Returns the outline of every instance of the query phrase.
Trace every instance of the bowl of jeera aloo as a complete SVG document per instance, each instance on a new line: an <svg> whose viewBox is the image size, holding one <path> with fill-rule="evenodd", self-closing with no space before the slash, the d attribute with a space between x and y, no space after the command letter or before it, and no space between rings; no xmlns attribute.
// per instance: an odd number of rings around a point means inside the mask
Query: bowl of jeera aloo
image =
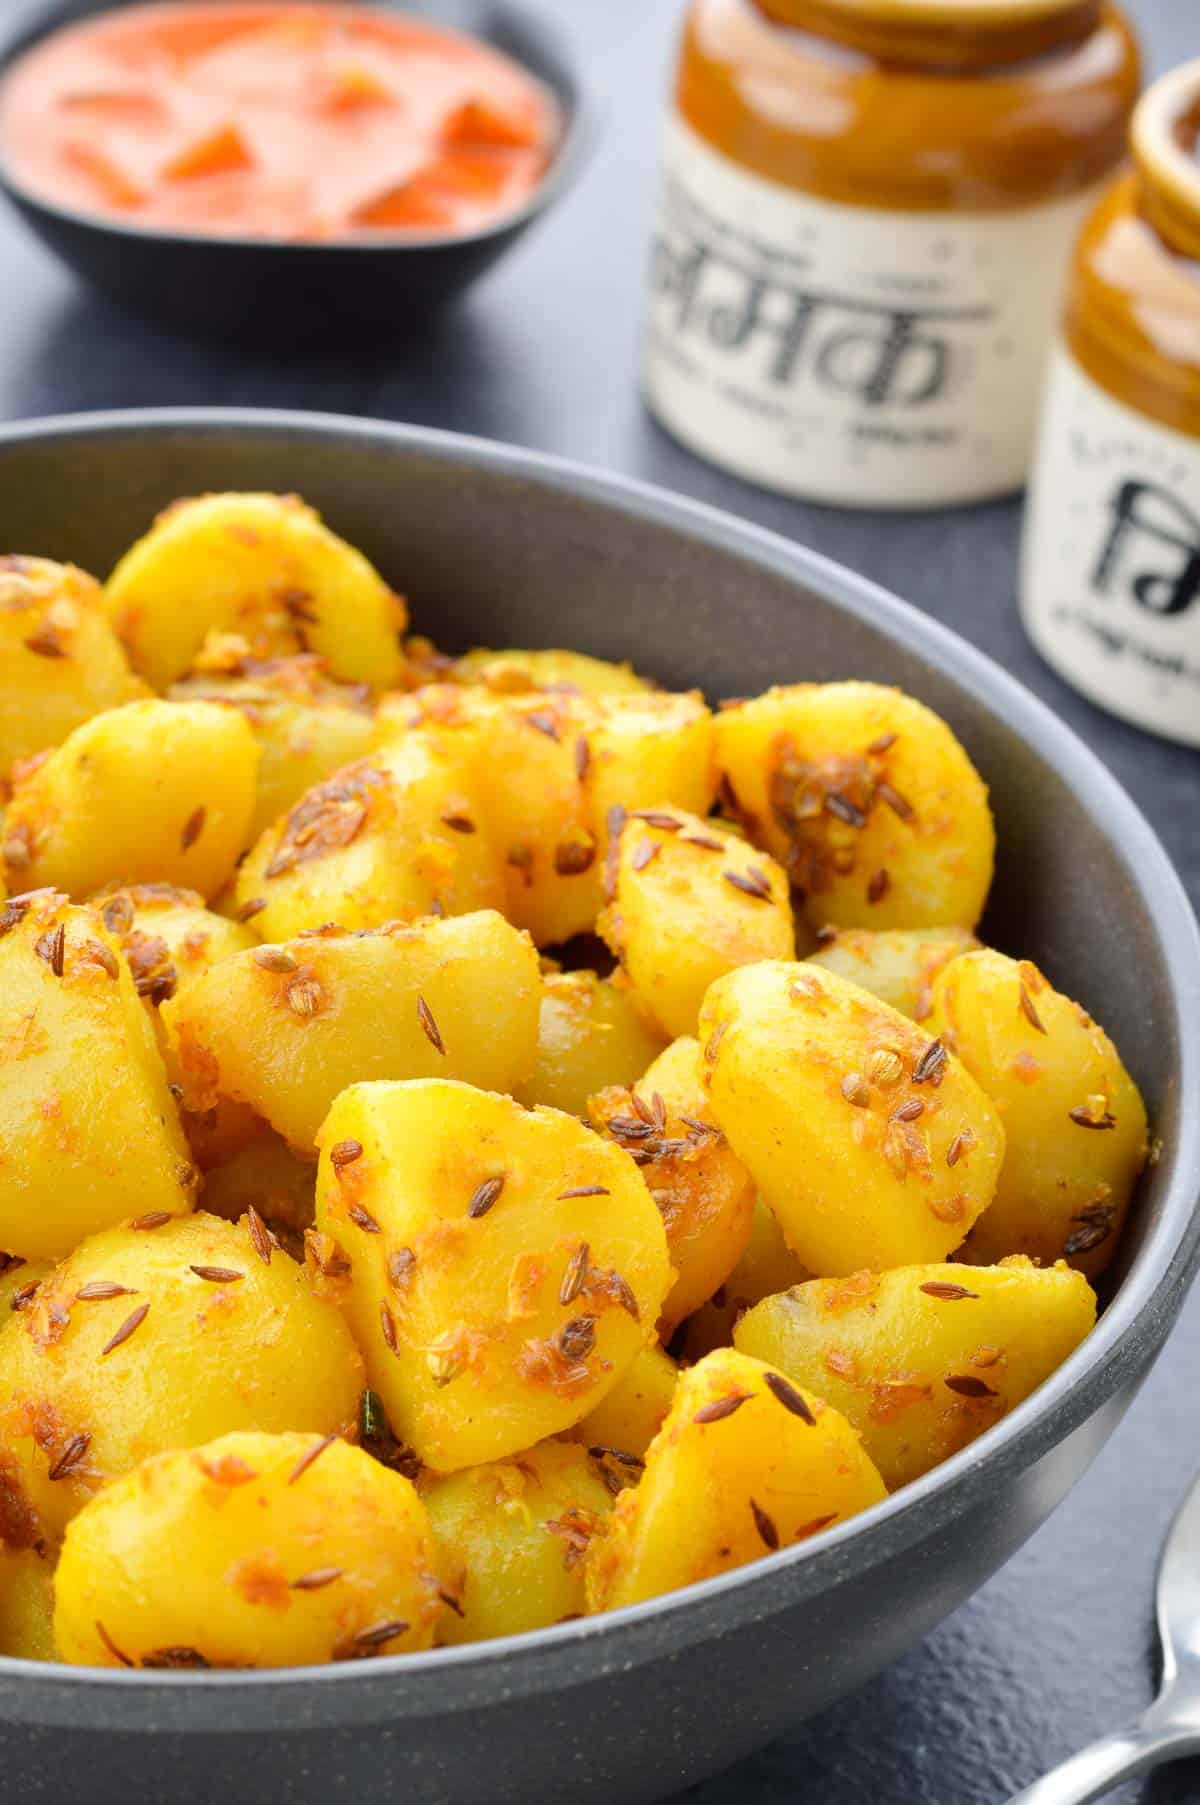
<svg viewBox="0 0 1200 1805"><path fill-rule="evenodd" d="M13 1786L121 1785L195 1805L232 1790L287 1801L589 1797L658 1798L728 1763L865 1680L964 1600L1046 1517L1115 1427L1172 1325L1198 1261L1200 948L1188 902L1148 825L1091 753L1000 669L903 603L806 551L678 498L525 452L413 429L287 414L164 412L33 423L0 432L0 755L7 787L0 922L0 1243L7 1257L0 1355L0 1707Z"/></svg>

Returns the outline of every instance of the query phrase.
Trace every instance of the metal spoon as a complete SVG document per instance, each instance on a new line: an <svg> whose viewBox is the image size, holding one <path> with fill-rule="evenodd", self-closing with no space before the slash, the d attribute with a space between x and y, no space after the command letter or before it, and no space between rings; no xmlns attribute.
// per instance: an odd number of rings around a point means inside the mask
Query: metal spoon
<svg viewBox="0 0 1200 1805"><path fill-rule="evenodd" d="M1200 1482L1196 1481L1187 1495L1164 1544L1157 1581L1157 1617L1162 1649L1162 1675L1159 1696L1144 1714L1124 1730L1107 1735L1010 1800L1008 1805L1083 1805L1102 1796L1123 1781L1172 1760L1200 1751Z"/></svg>

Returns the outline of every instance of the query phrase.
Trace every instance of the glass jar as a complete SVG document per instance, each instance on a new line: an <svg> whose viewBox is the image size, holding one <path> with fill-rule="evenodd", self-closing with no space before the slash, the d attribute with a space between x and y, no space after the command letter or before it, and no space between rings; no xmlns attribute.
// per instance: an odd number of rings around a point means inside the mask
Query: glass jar
<svg viewBox="0 0 1200 1805"><path fill-rule="evenodd" d="M1113 184L1087 222L1076 247L1061 336L1054 354L1026 526L1022 580L1022 610L1029 633L1045 658L1086 694L1119 715L1187 744L1200 745L1200 65L1197 60L1155 84L1137 108L1132 131L1133 168Z"/></svg>
<svg viewBox="0 0 1200 1805"><path fill-rule="evenodd" d="M674 435L702 456L778 491L847 506L926 508L993 497L1020 488L1027 471L1046 352L1056 322L1069 247L1098 190L1120 161L1139 84L1139 53L1129 25L1109 0L690 0L667 139L664 189L655 247L646 383L651 410Z"/></svg>

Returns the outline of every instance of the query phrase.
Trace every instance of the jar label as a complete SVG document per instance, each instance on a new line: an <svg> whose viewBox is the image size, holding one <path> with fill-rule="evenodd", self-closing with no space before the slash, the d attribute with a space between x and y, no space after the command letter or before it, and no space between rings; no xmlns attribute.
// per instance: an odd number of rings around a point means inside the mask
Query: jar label
<svg viewBox="0 0 1200 1805"><path fill-rule="evenodd" d="M1095 191L1034 209L999 214L907 213L832 204L754 175L714 151L676 116L668 123L663 194L653 260L647 383L649 403L664 425L693 450L751 479L783 492L848 505L929 507L1009 492L1025 481L1044 365L1075 234Z"/></svg>
<svg viewBox="0 0 1200 1805"><path fill-rule="evenodd" d="M1081 691L1114 712L1167 736L1200 745L1200 440L1176 432L1117 402L1084 372L1067 350L1054 352L1025 536L1021 603L1027 629L1042 655Z"/></svg>

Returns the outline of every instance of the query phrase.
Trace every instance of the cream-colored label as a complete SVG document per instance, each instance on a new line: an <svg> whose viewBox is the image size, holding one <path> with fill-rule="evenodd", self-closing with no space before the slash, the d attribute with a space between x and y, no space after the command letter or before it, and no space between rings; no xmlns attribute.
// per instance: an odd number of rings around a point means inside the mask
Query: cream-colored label
<svg viewBox="0 0 1200 1805"><path fill-rule="evenodd" d="M1036 423L1040 385L1074 235L1092 200L1091 194L1013 214L907 214L830 204L762 179L716 153L676 117L668 126L664 186L654 254L646 390L655 414L684 443L716 462L779 491L846 505L928 507L1014 491L1024 482Z"/></svg>
<svg viewBox="0 0 1200 1805"><path fill-rule="evenodd" d="M1026 626L1038 649L1069 681L1105 707L1161 734L1200 746L1200 440L1177 433L1120 404L1086 375L1066 349L1058 349L1053 360L1026 525L1022 583L1022 608Z"/></svg>

